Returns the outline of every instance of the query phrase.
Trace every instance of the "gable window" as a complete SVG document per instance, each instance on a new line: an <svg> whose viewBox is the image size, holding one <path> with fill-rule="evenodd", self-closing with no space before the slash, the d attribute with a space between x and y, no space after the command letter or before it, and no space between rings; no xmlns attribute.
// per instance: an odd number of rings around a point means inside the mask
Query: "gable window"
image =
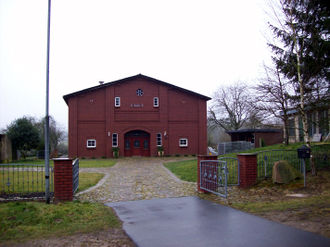
<svg viewBox="0 0 330 247"><path fill-rule="evenodd" d="M161 133L157 133L156 140L157 146L162 146L162 134Z"/></svg>
<svg viewBox="0 0 330 247"><path fill-rule="evenodd" d="M186 138L180 138L179 141L179 146L182 147L188 147L188 139Z"/></svg>
<svg viewBox="0 0 330 247"><path fill-rule="evenodd" d="M153 106L155 107L159 107L159 98L158 97L154 97L153 100Z"/></svg>
<svg viewBox="0 0 330 247"><path fill-rule="evenodd" d="M94 139L88 139L87 142L87 146L85 147L90 148L96 148L96 140Z"/></svg>
<svg viewBox="0 0 330 247"><path fill-rule="evenodd" d="M113 133L112 136L112 147L118 147L118 134L117 133Z"/></svg>
<svg viewBox="0 0 330 247"><path fill-rule="evenodd" d="M138 96L143 96L143 90L139 88L139 89L136 90L137 97Z"/></svg>
<svg viewBox="0 0 330 247"><path fill-rule="evenodd" d="M115 97L115 107L120 107L121 102L120 101L120 97Z"/></svg>

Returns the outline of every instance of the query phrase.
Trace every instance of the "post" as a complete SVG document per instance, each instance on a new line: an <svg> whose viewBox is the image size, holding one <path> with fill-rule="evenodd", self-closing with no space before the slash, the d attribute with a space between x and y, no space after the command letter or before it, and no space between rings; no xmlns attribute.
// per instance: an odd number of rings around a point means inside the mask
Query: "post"
<svg viewBox="0 0 330 247"><path fill-rule="evenodd" d="M304 187L306 187L306 166L305 159L302 159L303 167L304 182Z"/></svg>
<svg viewBox="0 0 330 247"><path fill-rule="evenodd" d="M51 6L51 0L48 0L48 13L47 34L47 51L46 72L46 106L45 127L45 191L46 203L50 203L49 188L49 60L50 40L50 26Z"/></svg>
<svg viewBox="0 0 330 247"><path fill-rule="evenodd" d="M245 188L249 187L255 184L257 180L257 154L255 153L243 153L237 155L239 161L240 171L240 187Z"/></svg>
<svg viewBox="0 0 330 247"><path fill-rule="evenodd" d="M73 169L72 167L73 159L67 158L56 158L58 159L53 159L54 161L54 200L55 202L64 201L72 201L73 199Z"/></svg>
<svg viewBox="0 0 330 247"><path fill-rule="evenodd" d="M205 160L217 160L218 156L216 155L198 155L197 166L197 188L198 192L204 193L208 193L208 192L200 188L200 161Z"/></svg>

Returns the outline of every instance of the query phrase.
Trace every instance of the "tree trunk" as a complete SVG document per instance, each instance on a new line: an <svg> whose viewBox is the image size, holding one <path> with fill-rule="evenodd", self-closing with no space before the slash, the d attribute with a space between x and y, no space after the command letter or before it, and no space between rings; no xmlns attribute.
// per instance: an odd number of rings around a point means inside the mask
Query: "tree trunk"
<svg viewBox="0 0 330 247"><path fill-rule="evenodd" d="M289 145L289 132L288 119L284 119L283 122L284 120L284 125L285 127L284 126L285 140L285 145Z"/></svg>
<svg viewBox="0 0 330 247"><path fill-rule="evenodd" d="M301 77L300 64L300 58L297 41L295 38L295 42L296 56L297 62L297 74L299 83L300 95L300 112L302 119L303 130L304 136L304 144L305 142L310 149L311 147L311 142L308 131L308 127L307 118L305 110L305 106L304 89L304 85ZM313 159L312 158L312 154L310 160L312 176L316 176L316 167Z"/></svg>

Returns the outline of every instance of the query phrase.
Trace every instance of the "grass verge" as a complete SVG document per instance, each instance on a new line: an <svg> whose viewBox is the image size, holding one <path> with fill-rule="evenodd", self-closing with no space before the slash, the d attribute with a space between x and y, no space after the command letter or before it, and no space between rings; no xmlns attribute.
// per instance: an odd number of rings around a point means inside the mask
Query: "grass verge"
<svg viewBox="0 0 330 247"><path fill-rule="evenodd" d="M330 214L330 207L329 209L330 202L330 196L328 195L326 196L316 196L305 198L293 199L285 201L277 201L255 202L233 203L232 202L231 206L237 209L248 212L253 213L260 213L274 211L301 210L299 209L313 208L318 210L310 210L310 213L318 214L322 215L323 213Z"/></svg>
<svg viewBox="0 0 330 247"><path fill-rule="evenodd" d="M81 172L80 174L79 172L79 184L78 191L76 192L80 192L85 190L97 184L104 176L104 174L102 173L85 173Z"/></svg>
<svg viewBox="0 0 330 247"><path fill-rule="evenodd" d="M113 228L121 228L121 223L117 218L111 208L105 206L101 204L75 201L76 202L71 202L55 204L47 204L39 202L20 202L0 203L0 242L19 242L27 240L42 238L67 236L76 233L84 233L98 231Z"/></svg>
<svg viewBox="0 0 330 247"><path fill-rule="evenodd" d="M192 160L184 160L186 161L172 162L166 163L163 165L167 168L179 178L182 180L190 182L196 182L197 180L197 163L196 159Z"/></svg>
<svg viewBox="0 0 330 247"><path fill-rule="evenodd" d="M117 162L117 160L113 159L80 159L79 162L79 167L82 168L97 168L106 167L110 167L114 166Z"/></svg>

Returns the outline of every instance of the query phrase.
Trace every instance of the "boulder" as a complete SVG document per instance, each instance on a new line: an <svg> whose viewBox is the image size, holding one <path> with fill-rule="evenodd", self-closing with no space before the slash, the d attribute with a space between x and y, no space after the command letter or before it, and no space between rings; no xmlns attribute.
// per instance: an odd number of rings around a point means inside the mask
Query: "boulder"
<svg viewBox="0 0 330 247"><path fill-rule="evenodd" d="M273 183L282 183L286 184L289 183L294 180L301 177L301 175L299 171L298 171L287 162L288 161L280 160L282 161L275 162L273 167L272 176Z"/></svg>

